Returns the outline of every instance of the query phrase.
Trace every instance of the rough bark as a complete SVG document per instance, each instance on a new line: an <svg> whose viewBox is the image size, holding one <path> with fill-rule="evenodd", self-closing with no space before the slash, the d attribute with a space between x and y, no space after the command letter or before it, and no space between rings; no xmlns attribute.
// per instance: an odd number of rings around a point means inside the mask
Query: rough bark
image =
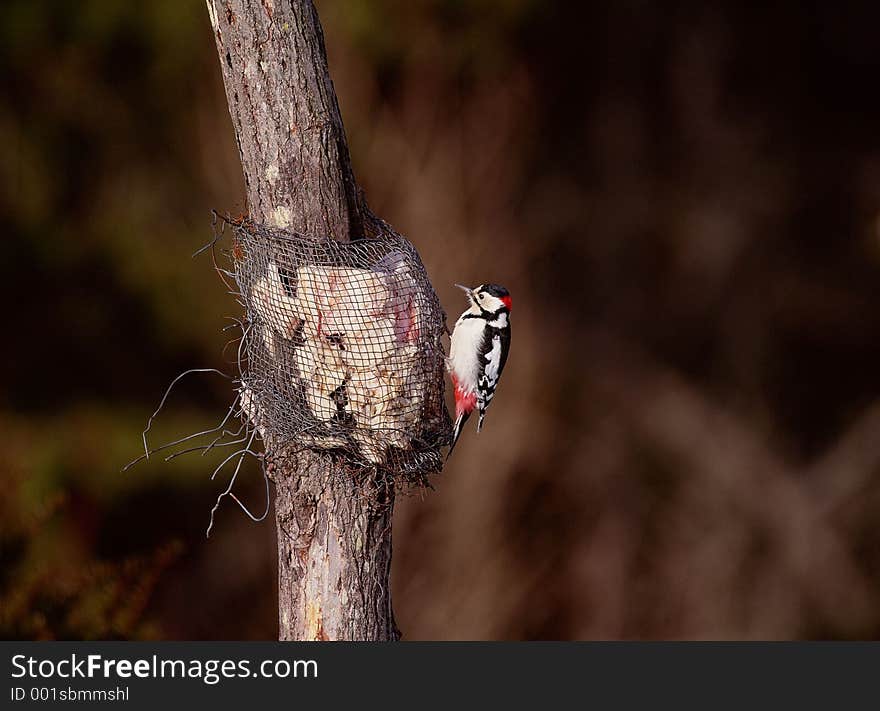
<svg viewBox="0 0 880 711"><path fill-rule="evenodd" d="M364 236L371 219L360 198L353 174L342 121L328 68L321 27L312 0L206 0L215 37L231 117L238 143L246 186L249 215L254 221L295 230L318 239L347 240ZM276 457L273 473L279 566L279 637L283 640L385 640L399 637L393 616L390 591L391 525L394 496L393 484L368 479L321 452Z"/></svg>

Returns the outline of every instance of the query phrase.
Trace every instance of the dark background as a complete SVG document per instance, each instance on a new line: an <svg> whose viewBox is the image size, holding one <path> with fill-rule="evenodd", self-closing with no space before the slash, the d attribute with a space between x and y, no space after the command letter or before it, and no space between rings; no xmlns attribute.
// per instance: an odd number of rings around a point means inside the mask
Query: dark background
<svg viewBox="0 0 880 711"><path fill-rule="evenodd" d="M503 282L514 299L512 356L482 435L468 431L433 491L399 500L395 520L394 596L398 623L408 639L743 638L868 638L880 636L880 177L878 5L784 2L749 10L736 3L552 2L542 0L327 0L318 3L357 175L374 210L414 241L451 316L465 306L453 283ZM204 537L209 511L226 482L208 478L219 457L156 458L122 474L119 468L139 452L141 430L172 377L188 367L225 367L223 317L239 313L205 257L189 258L210 236L210 210L243 212L243 185L205 5L195 1L43 3L5 2L0 30L0 199L4 343L0 360L0 638L272 638L275 634L274 525L251 523L227 498L209 540ZM231 398L227 382L207 374L185 382L150 433L155 444L217 423ZM256 510L263 507L260 473L249 468L236 489Z"/></svg>

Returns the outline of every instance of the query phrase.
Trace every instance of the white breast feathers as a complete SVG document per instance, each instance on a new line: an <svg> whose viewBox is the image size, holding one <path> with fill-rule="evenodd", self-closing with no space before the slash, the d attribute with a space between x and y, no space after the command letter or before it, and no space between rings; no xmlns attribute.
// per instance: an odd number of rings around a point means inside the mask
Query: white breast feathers
<svg viewBox="0 0 880 711"><path fill-rule="evenodd" d="M454 373L460 384L465 390L471 392L476 390L480 367L479 360L479 349L483 336L485 323L482 319L476 318L465 319L463 318L458 321L451 337L450 352L448 360L448 367Z"/></svg>

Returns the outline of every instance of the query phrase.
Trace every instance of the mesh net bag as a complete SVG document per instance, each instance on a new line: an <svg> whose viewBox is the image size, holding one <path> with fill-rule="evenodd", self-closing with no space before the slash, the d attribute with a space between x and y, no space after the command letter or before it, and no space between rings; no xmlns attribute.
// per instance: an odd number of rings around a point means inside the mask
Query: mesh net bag
<svg viewBox="0 0 880 711"><path fill-rule="evenodd" d="M247 314L240 350L240 407L264 442L267 454L274 455L300 448L333 450L362 465L380 467L393 473L417 478L442 468L441 447L450 441L450 420L443 400L445 315L414 246L388 229L375 237L344 243L329 240L318 242L292 232L268 228L245 220L234 224L233 272Z"/></svg>

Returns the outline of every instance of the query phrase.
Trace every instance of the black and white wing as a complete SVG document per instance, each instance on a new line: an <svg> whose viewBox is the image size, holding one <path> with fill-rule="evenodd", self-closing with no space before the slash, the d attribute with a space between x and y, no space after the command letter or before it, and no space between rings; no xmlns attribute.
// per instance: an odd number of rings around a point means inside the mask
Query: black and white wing
<svg viewBox="0 0 880 711"><path fill-rule="evenodd" d="M481 347L480 352L481 371L478 382L477 403L479 411L479 418L477 430L480 431L486 410L494 397L498 382L507 360L510 343L510 327L503 329L494 329L488 330Z"/></svg>

